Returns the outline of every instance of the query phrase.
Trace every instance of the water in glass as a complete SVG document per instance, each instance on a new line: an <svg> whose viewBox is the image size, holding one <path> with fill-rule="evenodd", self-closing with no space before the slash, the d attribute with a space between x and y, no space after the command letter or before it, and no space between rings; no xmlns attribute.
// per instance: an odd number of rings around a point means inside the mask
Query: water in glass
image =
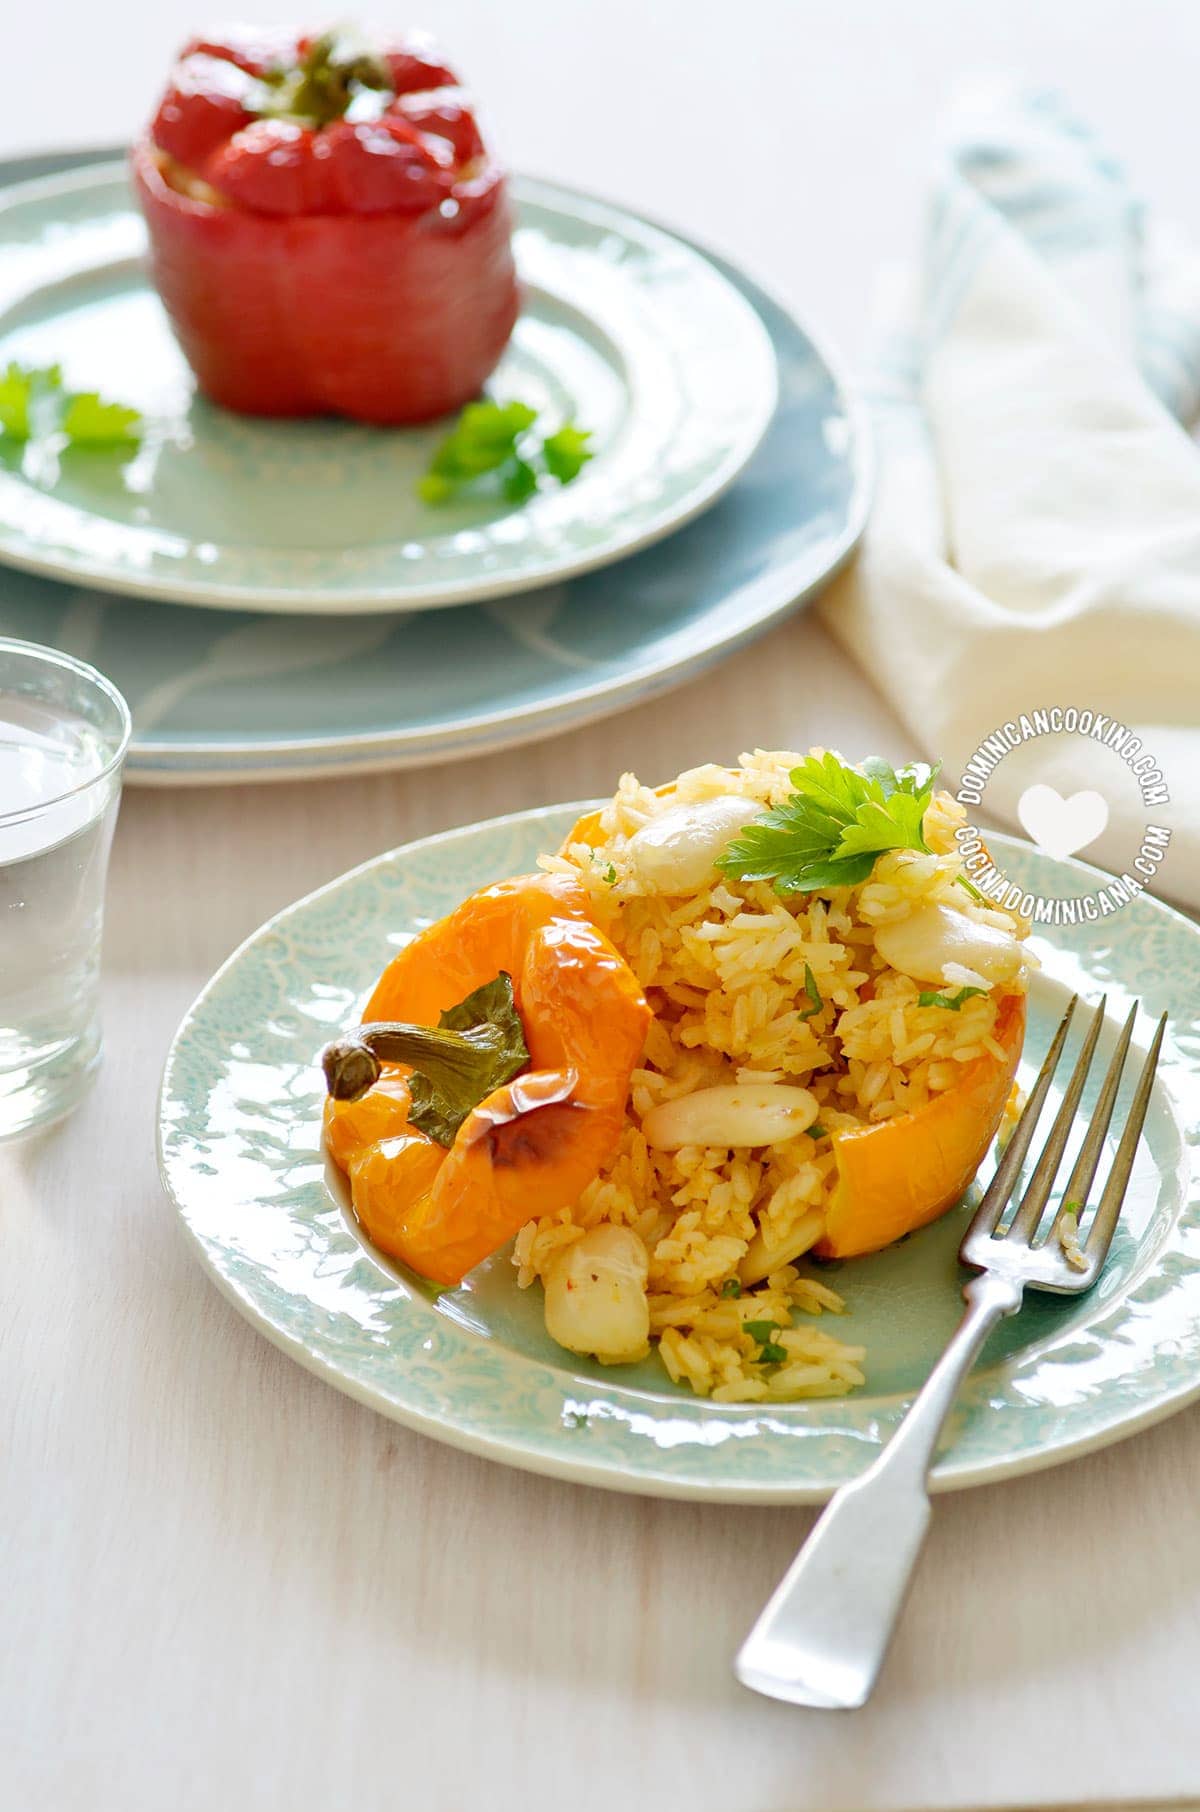
<svg viewBox="0 0 1200 1812"><path fill-rule="evenodd" d="M32 690L6 691L0 683L0 1139L64 1113L79 1097L99 1056L98 979L106 869L119 798L120 774L111 726L93 721L59 701L47 703Z"/></svg>

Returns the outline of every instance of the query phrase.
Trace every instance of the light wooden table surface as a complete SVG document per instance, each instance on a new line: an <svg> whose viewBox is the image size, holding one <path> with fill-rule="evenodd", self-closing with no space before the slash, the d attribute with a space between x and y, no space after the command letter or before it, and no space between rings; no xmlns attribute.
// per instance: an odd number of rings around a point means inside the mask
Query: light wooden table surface
<svg viewBox="0 0 1200 1812"><path fill-rule="evenodd" d="M729 1655L810 1522L810 1513L659 1504L554 1484L460 1456L364 1411L280 1357L215 1294L183 1247L154 1173L157 1074L174 1024L213 967L270 912L352 864L405 839L510 809L602 792L627 765L653 777L757 743L906 754L897 723L808 616L663 702L527 751L405 776L260 789L126 794L114 853L105 987L109 1053L96 1090L68 1125L0 1156L0 1807L5 1812L461 1812L592 1812L666 1805L683 1812L897 1812L904 1808L1181 1801L1200 1791L1195 1682L1200 1653L1199 1412L1066 1469L940 1501L916 1592L875 1702L854 1717L793 1711L746 1694L730 1677ZM932 114L956 73L995 62L1068 85L1164 204L1200 223L1187 135L1200 35L1196 11L1181 4L1007 4L818 5L750 0L746 5L449 1L426 12L485 94L513 162L636 203L745 259L852 356L862 344L870 270L911 241ZM171 45L194 23L189 0L135 0L94 10L77 0L21 19L21 66L55 68L54 86L8 83L0 152L122 137L147 103Z"/></svg>

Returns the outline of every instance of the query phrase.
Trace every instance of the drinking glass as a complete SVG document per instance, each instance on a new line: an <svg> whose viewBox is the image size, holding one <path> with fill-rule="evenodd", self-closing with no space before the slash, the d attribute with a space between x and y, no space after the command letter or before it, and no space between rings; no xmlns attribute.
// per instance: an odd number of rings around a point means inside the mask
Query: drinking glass
<svg viewBox="0 0 1200 1812"><path fill-rule="evenodd" d="M119 803L122 767L131 729L129 710L119 693L102 675L79 660L33 644L0 637L0 1142L67 1114L82 1095L99 1061L101 1042L98 1002L99 962L108 856Z"/></svg>

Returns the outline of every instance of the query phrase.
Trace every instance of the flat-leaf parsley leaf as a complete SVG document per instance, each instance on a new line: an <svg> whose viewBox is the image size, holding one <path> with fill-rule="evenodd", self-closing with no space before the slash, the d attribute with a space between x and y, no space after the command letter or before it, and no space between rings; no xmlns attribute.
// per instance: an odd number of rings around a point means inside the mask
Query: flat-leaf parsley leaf
<svg viewBox="0 0 1200 1812"><path fill-rule="evenodd" d="M578 429L574 424L567 424L543 441L542 453L547 473L561 484L571 483L578 475L583 466L593 455L586 444L590 438L590 431Z"/></svg>
<svg viewBox="0 0 1200 1812"><path fill-rule="evenodd" d="M897 770L877 758L870 758L860 771L830 752L810 756L790 773L792 791L786 800L750 824L727 848L717 867L741 880L770 880L781 894L823 891L860 884L870 876L878 855L892 848L926 851L923 824L938 770L919 763Z"/></svg>
<svg viewBox="0 0 1200 1812"><path fill-rule="evenodd" d="M562 485L572 482L592 455L587 445L591 433L568 423L549 436L540 436L535 429L539 411L524 403L484 400L466 404L448 435L437 445L426 472L417 483L418 496L433 506L447 502L480 481L490 480L510 503L521 505L538 491L543 476Z"/></svg>
<svg viewBox="0 0 1200 1812"><path fill-rule="evenodd" d="M36 393L55 390L61 383L61 373L58 367L39 369L21 366L11 361L0 377L0 433L20 441L28 440L32 433L33 403Z"/></svg>
<svg viewBox="0 0 1200 1812"><path fill-rule="evenodd" d="M70 396L61 419L61 430L74 445L109 445L135 441L141 437L141 417L139 411L129 406L105 401L95 391Z"/></svg>
<svg viewBox="0 0 1200 1812"><path fill-rule="evenodd" d="M11 361L0 375L0 435L21 442L61 435L70 445L100 447L135 443L142 435L142 418L137 409L105 401L95 392L72 393L63 386L61 366L31 367Z"/></svg>

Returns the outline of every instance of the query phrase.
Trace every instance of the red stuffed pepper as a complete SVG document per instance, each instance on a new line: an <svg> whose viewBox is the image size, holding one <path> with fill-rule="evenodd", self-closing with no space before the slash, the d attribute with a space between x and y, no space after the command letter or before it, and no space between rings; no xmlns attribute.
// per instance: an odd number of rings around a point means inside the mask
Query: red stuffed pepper
<svg viewBox="0 0 1200 1812"><path fill-rule="evenodd" d="M471 109L452 72L417 39L369 51L334 32L319 37L239 29L187 45L149 131L132 153L135 189L149 229L153 278L202 392L232 410L271 417L336 413L380 424L416 423L457 408L475 396L501 356L515 323L518 304L505 176L486 151Z"/></svg>

